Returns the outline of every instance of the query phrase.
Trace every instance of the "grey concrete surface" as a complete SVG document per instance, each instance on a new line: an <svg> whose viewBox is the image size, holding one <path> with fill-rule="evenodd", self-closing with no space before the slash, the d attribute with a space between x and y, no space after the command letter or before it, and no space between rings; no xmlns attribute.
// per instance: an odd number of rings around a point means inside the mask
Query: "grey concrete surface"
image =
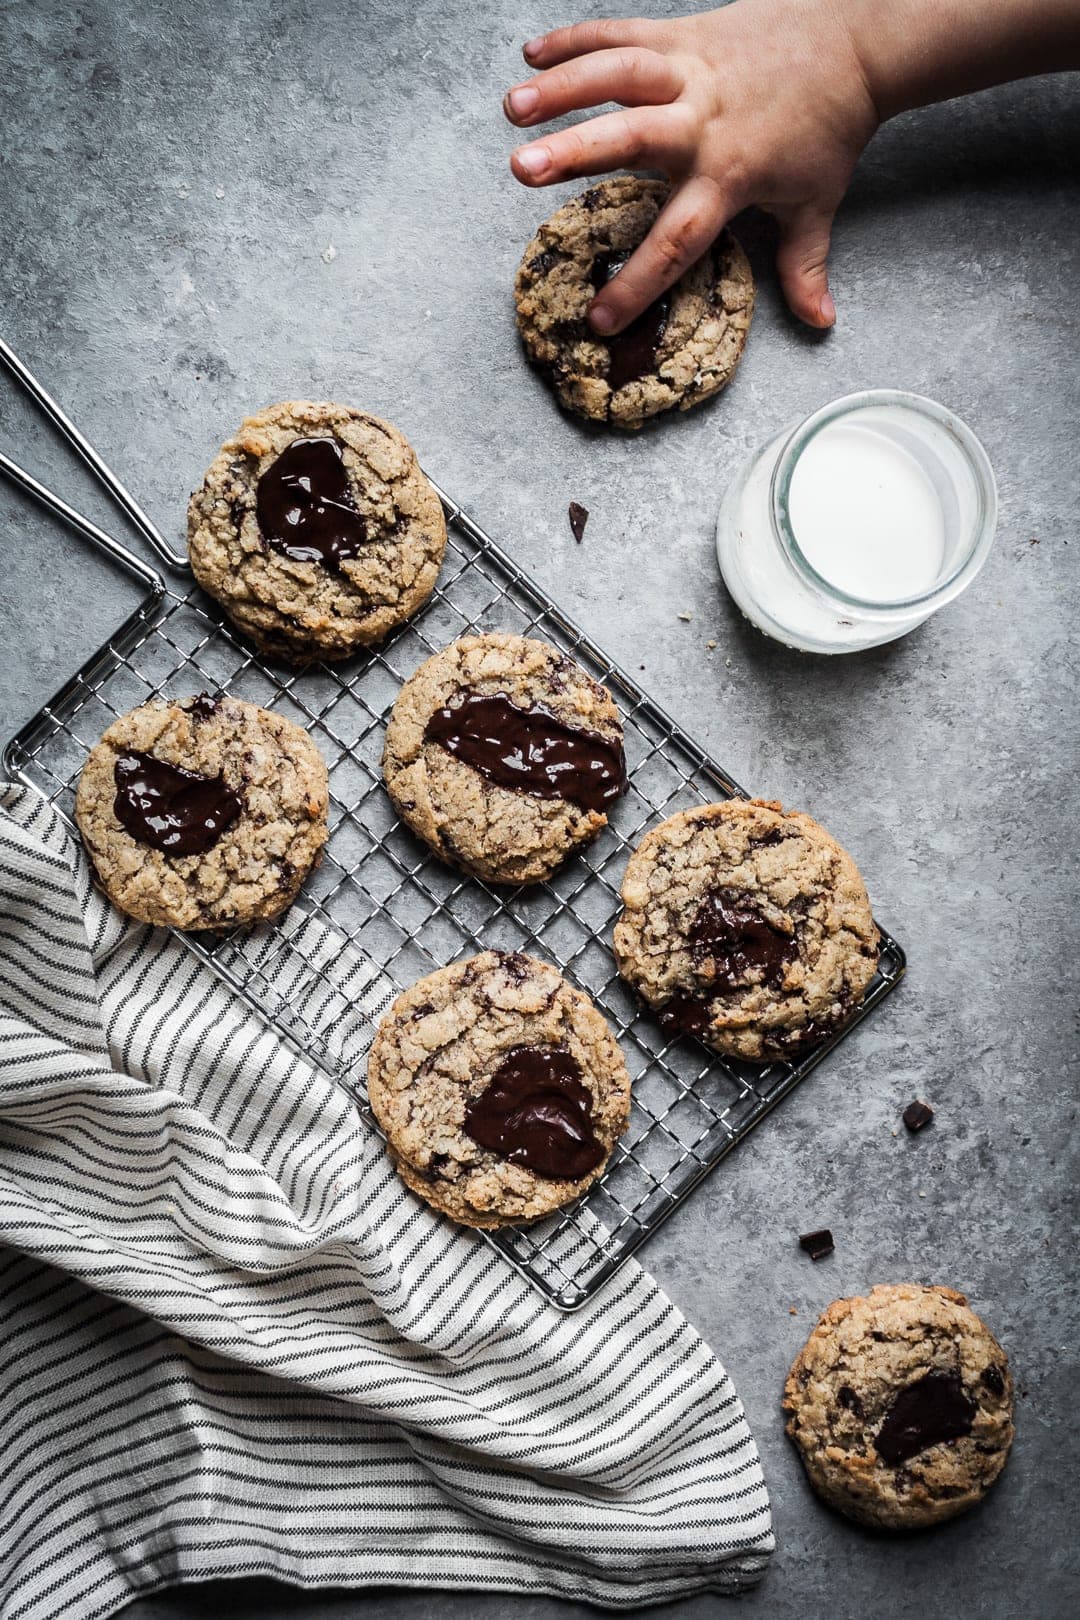
<svg viewBox="0 0 1080 1620"><path fill-rule="evenodd" d="M586 432L560 414L515 347L509 284L524 242L560 196L526 193L509 176L500 94L521 73L518 44L562 15L528 2L294 0L23 2L0 6L6 63L2 121L3 330L177 541L187 496L223 436L248 409L283 396L341 396L394 418L410 434L426 464L621 662L745 784L813 811L858 855L879 914L911 953L906 986L708 1182L645 1251L645 1262L734 1374L762 1450L780 1545L765 1586L739 1610L783 1620L868 1616L1051 1617L1077 1613L1076 1290L1077 637L1080 559L1077 511L1080 82L1067 76L1009 88L898 120L872 143L838 221L832 270L841 325L824 341L797 330L778 298L766 225L747 222L761 296L744 366L720 401L633 439ZM941 398L981 434L1001 481L1001 526L991 562L971 592L902 644L842 661L805 659L767 643L743 624L718 585L710 526L729 473L751 446L831 397L865 385L899 385ZM1020 1390L1016 1451L999 1487L979 1512L917 1540L865 1536L815 1504L781 1430L782 1375L817 1314L833 1297L909 1276L965 1289L1013 1355ZM8 736L122 617L129 587L79 541L1 489L0 732ZM134 1605L130 1620L232 1615L568 1619L585 1608L533 1599L403 1592L311 1596L244 1584L161 1595ZM70 455L3 385L0 442L109 527L116 516ZM796 1233L826 1223L836 1232L836 1254L814 1266L795 1247ZM917 1094L939 1111L918 1139L898 1130L899 1109ZM565 516L571 497L592 509L584 544L574 545ZM718 1614L722 1599L679 1604L684 1620Z"/></svg>

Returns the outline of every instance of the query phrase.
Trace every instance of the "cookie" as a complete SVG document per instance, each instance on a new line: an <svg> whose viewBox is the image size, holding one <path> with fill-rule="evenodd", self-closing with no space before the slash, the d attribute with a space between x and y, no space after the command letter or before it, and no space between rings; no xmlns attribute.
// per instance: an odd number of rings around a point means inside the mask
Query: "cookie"
<svg viewBox="0 0 1080 1620"><path fill-rule="evenodd" d="M630 1082L623 1056L605 1021L586 995L570 986L553 967L523 955L490 951L430 974L397 999L380 1024L369 1055L367 1092L402 1179L432 1206L466 1225L489 1228L535 1221L580 1196L601 1174L629 1118Z"/></svg>
<svg viewBox="0 0 1080 1620"><path fill-rule="evenodd" d="M606 824L608 810L626 787L622 726L610 693L567 656L544 642L505 633L464 636L427 660L401 688L388 724L383 761L386 788L401 817L443 860L493 883L532 883L550 876L571 850L594 837Z"/></svg>
<svg viewBox="0 0 1080 1620"><path fill-rule="evenodd" d="M420 469L410 444L393 425L351 407L329 403L285 402L250 416L224 445L188 505L188 541L191 564L199 584L220 603L231 620L265 652L293 663L344 659L361 647L377 644L426 602L434 587L447 541L442 503Z"/></svg>
<svg viewBox="0 0 1080 1620"><path fill-rule="evenodd" d="M515 279L517 322L527 355L550 381L561 404L582 417L636 430L648 418L673 409L685 411L722 390L734 374L747 338L754 305L753 277L745 252L727 229L681 278L622 333L606 340L593 333L585 320L589 303L650 231L670 191L664 182L623 174L603 181L561 207L541 226L525 252Z"/></svg>
<svg viewBox="0 0 1080 1620"><path fill-rule="evenodd" d="M894 1530L917 1529L948 1519L980 1502L1002 1470L1013 1439L1013 1384L1008 1362L999 1344L962 1295L947 1288L907 1284L875 1286L867 1297L838 1300L826 1310L794 1363L786 1383L783 1404L789 1415L786 1430L797 1446L813 1488L830 1505L863 1524Z"/></svg>
<svg viewBox="0 0 1080 1620"><path fill-rule="evenodd" d="M325 763L306 732L286 718L230 696L211 698L204 694L185 702L154 700L115 720L88 756L76 790L76 819L100 883L114 904L139 921L186 930L221 930L269 919L286 909L319 859L327 836L328 778Z"/></svg>
<svg viewBox="0 0 1080 1620"><path fill-rule="evenodd" d="M732 800L680 812L649 832L630 858L622 885L623 912L614 930L614 948L619 970L670 1031L695 1035L717 1052L757 1062L798 1056L834 1032L860 1003L875 973L880 944L863 881L851 857L811 817L762 800Z"/></svg>

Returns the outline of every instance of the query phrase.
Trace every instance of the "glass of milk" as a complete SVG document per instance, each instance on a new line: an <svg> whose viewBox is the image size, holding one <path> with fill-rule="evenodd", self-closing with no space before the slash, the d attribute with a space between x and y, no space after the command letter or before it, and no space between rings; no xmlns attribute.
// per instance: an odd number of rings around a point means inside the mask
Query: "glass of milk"
<svg viewBox="0 0 1080 1620"><path fill-rule="evenodd" d="M718 522L716 551L725 583L742 612L763 631L791 647L822 653L847 652L886 642L904 634L967 588L985 562L995 534L997 503L994 476L985 451L970 429L945 406L902 390L872 390L837 399L769 442L726 491Z"/></svg>

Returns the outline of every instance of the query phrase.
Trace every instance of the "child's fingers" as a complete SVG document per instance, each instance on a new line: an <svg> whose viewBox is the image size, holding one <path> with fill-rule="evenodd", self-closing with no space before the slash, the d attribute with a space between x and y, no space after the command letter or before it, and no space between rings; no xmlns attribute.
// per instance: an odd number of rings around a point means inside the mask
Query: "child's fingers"
<svg viewBox="0 0 1080 1620"><path fill-rule="evenodd" d="M522 184L542 186L577 177L596 174L623 167L656 168L676 167L691 157L694 147L693 116L677 102L669 106L640 108L605 114L515 150L511 157L512 172Z"/></svg>
<svg viewBox="0 0 1080 1620"><path fill-rule="evenodd" d="M608 19L589 21L555 30L531 41L522 48L525 58L534 68L547 68L581 55L612 47L657 45L668 36L663 24L644 18L618 20Z"/></svg>
<svg viewBox="0 0 1080 1620"><path fill-rule="evenodd" d="M658 105L673 102L684 87L684 77L673 60L637 46L599 51L564 64L510 90L503 103L507 119L521 127L548 121L565 113L615 100L625 106Z"/></svg>
<svg viewBox="0 0 1080 1620"><path fill-rule="evenodd" d="M777 268L786 300L794 314L809 325L820 328L832 327L836 318L835 306L828 286L827 263L834 210L807 205L782 222L782 238L777 254Z"/></svg>
<svg viewBox="0 0 1080 1620"><path fill-rule="evenodd" d="M715 181L697 175L684 183L666 203L651 231L618 274L606 286L589 307L589 319L596 330L606 335L620 331L684 273L706 250L736 208Z"/></svg>

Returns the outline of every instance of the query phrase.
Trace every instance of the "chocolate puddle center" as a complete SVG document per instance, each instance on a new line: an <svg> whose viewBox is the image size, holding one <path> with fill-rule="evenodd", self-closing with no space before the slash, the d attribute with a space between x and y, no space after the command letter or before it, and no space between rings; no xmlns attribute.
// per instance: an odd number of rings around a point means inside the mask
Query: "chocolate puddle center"
<svg viewBox="0 0 1080 1620"><path fill-rule="evenodd" d="M744 984L750 972L761 972L767 983L779 982L796 949L795 940L772 927L761 914L740 903L728 890L716 889L707 894L698 908L688 933L695 959L712 958L714 970L712 989L730 989Z"/></svg>
<svg viewBox="0 0 1080 1620"><path fill-rule="evenodd" d="M626 774L622 745L598 734L567 725L544 707L519 708L504 694L469 693L459 702L435 712L425 727L425 740L436 743L500 787L541 797L567 800L587 810L602 811L626 790Z"/></svg>
<svg viewBox="0 0 1080 1620"><path fill-rule="evenodd" d="M609 365L606 379L612 391L617 391L628 383L655 370L656 354L666 331L670 308L670 292L665 292L644 311L620 334L602 339L609 351ZM595 258L592 269L592 283L599 292L622 268L631 256L627 253L602 253Z"/></svg>
<svg viewBox="0 0 1080 1620"><path fill-rule="evenodd" d="M966 1395L958 1371L929 1373L900 1392L893 1402L875 1440L876 1451L888 1465L895 1465L936 1444L957 1439L971 1433L977 1405Z"/></svg>
<svg viewBox="0 0 1080 1620"><path fill-rule="evenodd" d="M581 1081L579 1065L564 1048L519 1046L508 1051L485 1089L468 1106L464 1121L464 1132L481 1146L548 1179L577 1181L594 1169L605 1157L605 1149L593 1133L590 1093Z"/></svg>
<svg viewBox="0 0 1080 1620"><path fill-rule="evenodd" d="M117 792L113 807L117 818L134 839L171 855L201 854L213 847L242 811L242 802L220 776L208 777L161 761L147 753L132 751L118 757L113 770Z"/></svg>
<svg viewBox="0 0 1080 1620"><path fill-rule="evenodd" d="M342 563L358 556L368 542L367 526L353 499L339 443L331 437L294 439L260 477L257 485L256 512L259 529L268 546L296 560L315 562L337 573Z"/></svg>

